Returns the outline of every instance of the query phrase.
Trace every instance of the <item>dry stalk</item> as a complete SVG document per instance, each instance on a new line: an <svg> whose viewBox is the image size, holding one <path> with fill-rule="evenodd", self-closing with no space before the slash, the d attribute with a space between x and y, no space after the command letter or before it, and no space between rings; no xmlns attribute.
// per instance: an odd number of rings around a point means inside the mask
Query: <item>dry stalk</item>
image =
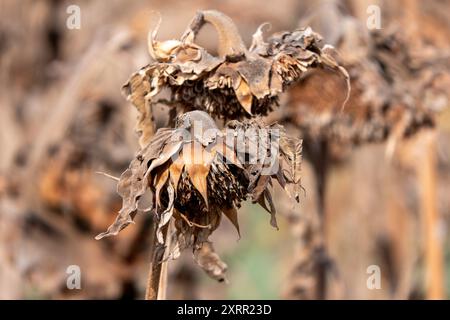
<svg viewBox="0 0 450 320"><path fill-rule="evenodd" d="M160 300L165 298L165 294L167 281L167 261L162 262L165 255L166 250L169 246L165 246L159 245L156 237L157 225L155 221L152 225L151 233L151 241L150 260L145 296L145 300ZM165 238L167 239L170 234L168 229L170 228L168 224L162 231Z"/></svg>
<svg viewBox="0 0 450 320"><path fill-rule="evenodd" d="M436 191L437 187L436 156L436 139L437 135L435 130L425 130L421 135L419 141L420 151L422 155L422 159L416 162L416 173L419 179L421 194L421 211L423 222L424 245L425 255L425 279L426 289L425 294L427 299L445 299L444 280L444 259L442 239L439 228L440 224L439 213L437 207L437 195Z"/></svg>
<svg viewBox="0 0 450 320"><path fill-rule="evenodd" d="M165 255L166 250L169 246L160 246L157 239L158 223L153 216L151 229L149 233L150 235L150 258L145 294L145 300L157 300L161 299L160 289L161 282L167 284L167 261L162 262ZM169 224L162 229L163 237L167 240L167 234L171 235L168 230ZM147 135L150 137L154 135L154 129L153 122L150 128L151 132L147 132ZM163 267L163 263L166 267L164 272L162 272ZM165 285L162 291L164 291L164 297L165 295ZM144 147L142 143L140 147Z"/></svg>

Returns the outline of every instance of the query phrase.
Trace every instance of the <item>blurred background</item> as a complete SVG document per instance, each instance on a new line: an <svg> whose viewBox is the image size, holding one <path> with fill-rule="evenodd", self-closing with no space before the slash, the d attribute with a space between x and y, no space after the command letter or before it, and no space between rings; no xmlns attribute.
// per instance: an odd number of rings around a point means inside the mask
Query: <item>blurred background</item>
<svg viewBox="0 0 450 320"><path fill-rule="evenodd" d="M158 39L178 39L198 9L217 9L230 16L238 27L246 44L250 45L252 35L263 21L272 23L271 33L310 25L340 51L342 59L350 64L363 51L364 61L372 61L378 52L371 40L355 41L367 32L367 20L380 8L381 28L377 33L392 32L401 35L404 46L432 60L450 61L450 0L411 1L320 0L310 1L286 0L267 2L253 0L195 1L152 0L70 1L0 0L0 299L141 299L144 293L149 259L149 216L137 215L135 223L115 237L96 242L94 236L105 230L114 219L121 205L114 181L95 172L101 171L119 177L139 148L134 129L137 113L121 94L120 89L132 73L151 61L147 49L147 32L157 10L163 17ZM290 130L308 140L302 178L305 194L298 205L294 205L280 191L274 196L279 215L279 232L269 225L269 216L258 206L246 203L240 211L241 240L229 221L224 221L212 237L217 250L228 265L229 284L217 283L206 276L193 262L189 250L169 265L168 299L447 299L450 294L450 117L448 96L433 97L432 118L424 129L394 143L387 137L341 143L339 139L327 154L327 168L318 166L325 153L313 151L314 140L333 140L303 124L303 115L297 127ZM305 98L315 101L327 94L325 83L313 88L312 98L299 85L281 97L280 109L271 119L283 122L280 112L297 108ZM398 78L384 86L368 81L363 89L378 88L365 99L374 102L399 83ZM81 290L69 290L66 285L69 265L79 265L81 272ZM205 28L197 41L214 54L218 43L213 28ZM72 12L67 10L71 4L80 7L80 29L67 28L67 20ZM367 283L372 273L370 266L379 266L382 287L374 288ZM412 88L419 79L403 77L405 88ZM386 94L383 107L398 99L394 94ZM350 35L342 32L348 25L349 20L357 26ZM447 89L446 70L436 84ZM411 90L421 98L428 97L428 91ZM394 66L401 71L403 59ZM404 55L401 48L395 54ZM386 67L378 66L382 74Z"/></svg>

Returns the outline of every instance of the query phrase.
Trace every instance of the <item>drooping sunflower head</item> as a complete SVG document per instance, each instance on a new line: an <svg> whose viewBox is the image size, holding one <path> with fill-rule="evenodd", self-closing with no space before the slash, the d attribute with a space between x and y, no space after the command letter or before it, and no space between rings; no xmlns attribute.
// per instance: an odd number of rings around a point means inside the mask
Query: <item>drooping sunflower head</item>
<svg viewBox="0 0 450 320"><path fill-rule="evenodd" d="M295 125L307 141L327 141L330 156L336 159L345 158L352 146L388 140L391 153L396 142L414 134L418 131L435 125L435 113L447 105L450 98L448 91L442 89L449 86L449 59L442 59L442 54L431 47L421 51L410 41L406 41L403 31L394 26L388 26L382 30L361 32L361 22L351 17L344 17L339 29L338 48L340 55L340 61L352 76L351 82L352 90L345 108L341 110L342 102L345 98L344 88L339 78L334 75L327 75L324 70L312 70L288 90L289 99L285 112L279 114L288 116L278 120L282 123L289 123Z"/></svg>
<svg viewBox="0 0 450 320"><path fill-rule="evenodd" d="M172 241L171 256L175 259L183 248L192 247L197 261L210 275L217 279L222 279L224 268L215 268L211 271L201 263L205 246L211 250L209 236L219 225L223 214L229 218L239 232L237 210L242 202L248 198L266 208L272 215L272 225L276 226L274 206L270 195L271 179L275 179L298 201L296 188L300 187L299 173L301 141L288 139L283 130L277 125L267 126L260 120L234 121L220 131L210 116L202 111L193 111L178 116L174 129L159 129L148 145L141 150L121 177L118 186L118 190L123 199L123 206L116 220L105 233L100 234L97 239L116 234L122 229L132 222L134 216L140 209L139 203L145 192L149 190L152 198L152 204L148 210L154 215L157 225L157 239L160 244L167 244L167 227L170 221L174 222L175 232L168 235ZM221 264L219 259L216 266Z"/></svg>
<svg viewBox="0 0 450 320"><path fill-rule="evenodd" d="M263 35L263 24L253 36L253 42L250 48L246 48L234 23L228 16L216 11L199 11L179 40L156 41L157 28L149 33L149 51L155 61L133 74L123 88L124 95L135 105L142 116L138 124L138 132L148 130L148 121L152 105L159 102L167 104L183 112L201 109L216 118L231 120L249 118L255 115L265 115L278 105L278 95L292 83L300 79L308 70L319 67L331 69L348 79L348 74L333 57L333 47L319 45L321 38L309 28L276 34L265 41ZM204 48L195 43L196 35L205 24L211 24L216 30L219 37L218 55L213 55ZM165 100L156 98L164 88L169 89L171 99Z"/></svg>

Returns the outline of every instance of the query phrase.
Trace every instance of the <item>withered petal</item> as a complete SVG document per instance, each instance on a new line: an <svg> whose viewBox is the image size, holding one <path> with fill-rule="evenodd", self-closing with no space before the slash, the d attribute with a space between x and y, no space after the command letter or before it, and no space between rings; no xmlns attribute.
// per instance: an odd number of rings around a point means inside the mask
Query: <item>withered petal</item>
<svg viewBox="0 0 450 320"><path fill-rule="evenodd" d="M351 91L351 86L350 77L347 70L343 67L336 61L332 55L332 54L336 50L330 46L326 46L321 52L321 61L324 66L336 71L341 75L343 76L346 82L347 90L346 97L343 103L341 108L343 109L348 101L350 97Z"/></svg>
<svg viewBox="0 0 450 320"><path fill-rule="evenodd" d="M278 230L280 230L279 229L276 218L276 211L275 207L273 203L272 197L270 191L266 189L265 191L264 189L264 196L269 204L271 217L270 224L275 228Z"/></svg>
<svg viewBox="0 0 450 320"><path fill-rule="evenodd" d="M203 198L207 207L208 207L207 184L207 176L208 176L210 167L216 153L207 151L202 145L202 144L196 141L191 142L193 143L188 143L183 146L181 157L183 158L184 166L186 172L195 189L199 191Z"/></svg>
<svg viewBox="0 0 450 320"><path fill-rule="evenodd" d="M252 198L253 200L259 199L266 189L270 181L271 177L268 175L261 175L251 181L249 188L251 188Z"/></svg>
<svg viewBox="0 0 450 320"><path fill-rule="evenodd" d="M163 244L164 240L162 231L162 227L166 225L169 221L172 216L174 208L174 188L169 184L168 183L167 190L169 197L169 202L168 206L165 211L160 214L159 219L160 219L158 224L157 237L159 243Z"/></svg>
<svg viewBox="0 0 450 320"><path fill-rule="evenodd" d="M239 102L249 115L252 115L252 108L253 96L247 83L243 78L235 91L236 96Z"/></svg>
<svg viewBox="0 0 450 320"><path fill-rule="evenodd" d="M235 207L228 207L230 208L226 208L222 209L223 214L227 217L234 226L238 232L239 238L241 237L237 211Z"/></svg>
<svg viewBox="0 0 450 320"><path fill-rule="evenodd" d="M130 224L134 223L133 219L137 211L134 211L130 213L121 210L116 218L116 219L113 224L108 227L107 231L104 232L99 234L95 237L96 240L100 240L103 238L116 235L122 230Z"/></svg>
<svg viewBox="0 0 450 320"><path fill-rule="evenodd" d="M208 242L204 242L195 246L193 253L194 261L212 278L220 282L226 281L226 275L227 265L222 261L218 255L214 250L212 243Z"/></svg>
<svg viewBox="0 0 450 320"><path fill-rule="evenodd" d="M260 206L270 214L271 212L269 208L268 208L266 203L265 196L262 194L256 201Z"/></svg>
<svg viewBox="0 0 450 320"><path fill-rule="evenodd" d="M148 72L152 70L152 66L147 66L132 75L128 82L122 87L122 92L125 96L127 100L131 102L139 112L139 114L136 126L136 131L140 137L139 142L141 147L145 146L149 143L154 131L153 118L151 106L147 98L147 94L151 91L151 87ZM159 85L159 80L157 82Z"/></svg>
<svg viewBox="0 0 450 320"><path fill-rule="evenodd" d="M166 165L158 168L154 176L154 183L156 202L156 208L160 207L161 205L160 198L160 194L163 187L166 183L168 179L169 175L169 171L167 170L168 166Z"/></svg>
<svg viewBox="0 0 450 320"><path fill-rule="evenodd" d="M270 76L271 64L272 63L261 57L254 57L248 59L244 61L239 62L236 67L238 71L243 78L247 83L253 95L258 99L262 99L270 94L270 87L269 89Z"/></svg>
<svg viewBox="0 0 450 320"><path fill-rule="evenodd" d="M193 185L196 190L200 192L205 202L206 207L208 207L207 184L207 177L209 173L210 165L196 164L185 164L185 170L187 171L189 178Z"/></svg>
<svg viewBox="0 0 450 320"><path fill-rule="evenodd" d="M176 194L179 180L182 173L184 167L184 163L182 157L178 155L175 160L171 160L173 161L170 165L169 170L170 174L170 178L174 187L175 191L175 195Z"/></svg>
<svg viewBox="0 0 450 320"><path fill-rule="evenodd" d="M176 142L171 141L166 144L163 149L159 156L152 161L150 166L146 172L151 173L153 169L164 164L165 163L180 150L184 142L182 141L174 141Z"/></svg>
<svg viewBox="0 0 450 320"><path fill-rule="evenodd" d="M264 48L269 44L264 41L264 36L263 31L265 27L268 30L272 29L271 28L271 24L267 22L265 22L258 27L256 32L252 35L252 43L249 49L251 51L255 50L256 48L260 49ZM256 53L261 53L259 52L258 52Z"/></svg>

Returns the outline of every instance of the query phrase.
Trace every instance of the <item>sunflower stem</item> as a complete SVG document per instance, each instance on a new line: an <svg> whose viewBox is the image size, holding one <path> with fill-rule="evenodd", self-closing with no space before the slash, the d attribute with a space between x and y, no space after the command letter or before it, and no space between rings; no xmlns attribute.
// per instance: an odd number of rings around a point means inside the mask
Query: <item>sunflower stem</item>
<svg viewBox="0 0 450 320"><path fill-rule="evenodd" d="M165 251L166 247L158 243L156 234L158 227L154 221L151 232L151 242L152 244L151 249L149 270L148 272L146 290L145 296L145 300L156 300L160 297L159 292L160 288L161 276L162 274L167 276L167 272L162 273L163 261ZM168 227L167 225L162 228L163 238L165 239L168 231Z"/></svg>

